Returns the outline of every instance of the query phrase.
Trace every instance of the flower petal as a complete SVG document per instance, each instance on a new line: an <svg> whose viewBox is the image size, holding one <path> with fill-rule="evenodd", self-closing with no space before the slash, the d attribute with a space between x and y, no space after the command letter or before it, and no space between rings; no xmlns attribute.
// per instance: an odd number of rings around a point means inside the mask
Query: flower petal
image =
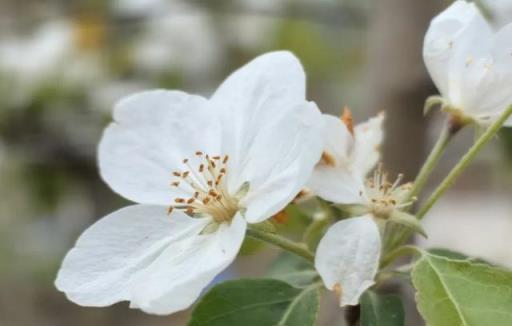
<svg viewBox="0 0 512 326"><path fill-rule="evenodd" d="M261 221L280 211L300 190L321 154L322 146L322 120L320 112L314 103L305 101L305 75L300 62L290 52L274 52L260 56L235 72L220 86L211 99L213 106L221 111L223 130L223 152L230 155L227 177L229 192L234 193L247 181L250 186L249 191L239 204L246 209L245 218L251 223Z"/></svg>
<svg viewBox="0 0 512 326"><path fill-rule="evenodd" d="M172 244L150 265L145 269L144 273L138 274L134 281L134 285L131 290L132 298L132 306L139 308L147 312L160 315L167 314L188 308L199 296L204 288L222 271L231 264L236 257L244 238L246 229L246 221L238 214L229 225L225 223L220 225L218 230L213 234L200 235L190 239L184 239L179 243Z"/></svg>
<svg viewBox="0 0 512 326"><path fill-rule="evenodd" d="M97 222L83 233L72 250L67 254L57 277L56 285L59 290L65 292L68 298L78 304L88 306L106 306L121 301L131 301L133 307L137 307L149 313L164 314L184 309L190 306L207 284L235 258L245 234L245 222L239 217L235 218L230 226L222 225L217 232L206 235L199 235L205 226L210 223L210 219L194 219L178 212L167 217L166 207L142 205L138 205L125 208L111 214ZM172 291L174 295L171 299L168 294Z"/></svg>
<svg viewBox="0 0 512 326"><path fill-rule="evenodd" d="M312 103L302 103L288 110L284 109L262 130L262 134L257 137L247 151L243 172L240 176L241 180L249 182L250 188L246 196L242 198L239 204L246 209L244 216L251 223L258 223L272 216L284 208L300 191L305 185L310 176L315 165L320 158L323 146L323 121L317 107Z"/></svg>
<svg viewBox="0 0 512 326"><path fill-rule="evenodd" d="M322 198L331 202L341 204L362 204L366 203L364 180L359 174L355 174L343 168L325 166L318 164L314 170L309 180L308 185L312 192Z"/></svg>
<svg viewBox="0 0 512 326"><path fill-rule="evenodd" d="M308 182L308 187L317 195L326 200L342 204L347 204L364 203L364 197L360 194L364 194L364 178L366 174L368 166L372 167L375 163L372 155L375 147L371 145L379 138L377 127L379 126L378 120L372 120L362 125L358 125L355 129L355 140L343 122L339 119L330 115L324 114L325 141L324 148L324 154L328 156L328 161L322 160L316 166ZM357 150L357 146L362 147ZM358 140L359 135L361 139Z"/></svg>
<svg viewBox="0 0 512 326"><path fill-rule="evenodd" d="M466 78L464 85L467 94L466 101L465 111L472 116L481 124L489 124L507 108L512 102L512 92L509 86L512 82L512 23L503 28L494 36L492 52L486 56L475 61L474 63L467 67Z"/></svg>
<svg viewBox="0 0 512 326"><path fill-rule="evenodd" d="M327 289L336 291L339 296L340 306L351 305L356 305L364 291L374 284L374 278L377 272L380 258L381 242L380 234L377 226L370 215L343 220L331 226L320 242L316 253L315 266Z"/></svg>
<svg viewBox="0 0 512 326"><path fill-rule="evenodd" d="M380 156L380 146L382 143L384 135L383 130L383 126L384 114L382 113L365 122L357 125L354 130L355 136L355 143L353 157L353 168L358 171L362 177L366 177L369 172L373 169L379 160Z"/></svg>
<svg viewBox="0 0 512 326"><path fill-rule="evenodd" d="M323 114L325 132L324 133L324 153L331 156L333 160L332 165L341 167L342 166L350 168L352 151L354 144L354 138L344 123L340 118L327 114Z"/></svg>
<svg viewBox="0 0 512 326"><path fill-rule="evenodd" d="M170 186L173 171L182 171L187 168L183 163L184 158L195 160L194 151L204 151L210 153L220 153L220 128L205 99L200 97L177 91L156 90L139 93L123 99L116 105L114 112L114 121L105 131L99 146L99 164L101 175L112 189L128 199L138 203L168 205L174 197L184 195Z"/></svg>
<svg viewBox="0 0 512 326"><path fill-rule="evenodd" d="M464 78L463 74L468 60L472 57L477 57L489 49L492 36L492 29L474 3L459 0L454 2L450 7L433 19L424 39L423 55L426 66L434 82L443 96L451 101L453 105L461 105L464 93L460 84Z"/></svg>

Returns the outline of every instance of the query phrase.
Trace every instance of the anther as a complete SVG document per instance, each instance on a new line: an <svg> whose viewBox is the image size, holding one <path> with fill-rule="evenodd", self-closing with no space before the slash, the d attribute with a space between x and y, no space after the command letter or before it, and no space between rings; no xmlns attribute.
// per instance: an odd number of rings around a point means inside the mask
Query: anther
<svg viewBox="0 0 512 326"><path fill-rule="evenodd" d="M195 200L195 198L193 197L191 198L190 198L185 202L188 204L192 204Z"/></svg>
<svg viewBox="0 0 512 326"><path fill-rule="evenodd" d="M204 164L200 164L199 168L199 172L201 172L201 174L204 170Z"/></svg>
<svg viewBox="0 0 512 326"><path fill-rule="evenodd" d="M225 155L223 161L222 160L223 164L226 164L229 158L229 156L227 155Z"/></svg>
<svg viewBox="0 0 512 326"><path fill-rule="evenodd" d="M201 156L204 154L200 151L196 151L195 154L197 156Z"/></svg>
<svg viewBox="0 0 512 326"><path fill-rule="evenodd" d="M185 199L181 198L176 198L175 201L177 203L185 203Z"/></svg>
<svg viewBox="0 0 512 326"><path fill-rule="evenodd" d="M181 175L181 173L177 172L173 172L172 174L177 177L180 177Z"/></svg>
<svg viewBox="0 0 512 326"><path fill-rule="evenodd" d="M170 206L167 211L167 213L169 216L172 212L174 208L175 207Z"/></svg>
<svg viewBox="0 0 512 326"><path fill-rule="evenodd" d="M175 187L179 187L180 183L181 182L176 181L178 182L172 182L171 185Z"/></svg>
<svg viewBox="0 0 512 326"><path fill-rule="evenodd" d="M185 165L189 160L188 159L184 159L183 162Z"/></svg>
<svg viewBox="0 0 512 326"><path fill-rule="evenodd" d="M190 172L189 171L185 171L184 173L183 171L182 177L185 178L189 175Z"/></svg>
<svg viewBox="0 0 512 326"><path fill-rule="evenodd" d="M220 160L221 157L219 156L215 156L211 158L214 160Z"/></svg>

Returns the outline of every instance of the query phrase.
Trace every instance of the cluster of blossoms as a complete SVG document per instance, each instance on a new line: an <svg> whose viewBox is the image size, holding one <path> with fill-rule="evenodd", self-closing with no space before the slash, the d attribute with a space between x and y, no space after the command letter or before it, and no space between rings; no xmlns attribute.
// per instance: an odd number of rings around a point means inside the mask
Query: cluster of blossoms
<svg viewBox="0 0 512 326"><path fill-rule="evenodd" d="M89 306L105 306L121 301L130 301L130 306L155 314L168 314L190 307L208 284L234 260L245 237L247 228L267 220L282 210L305 188L332 204L355 208L353 216L334 223L319 242L315 257L315 266L326 288L337 293L341 306L357 304L362 293L373 284L380 263L382 235L387 225L415 200L410 194L411 184L402 184L402 176L391 182L380 167L375 169L379 160L379 148L383 140L383 113L354 126L349 110L340 118L320 113L315 103L305 100L305 74L299 61L289 52L273 52L258 57L228 77L210 98L174 91L157 90L140 93L121 100L114 109L114 121L106 129L99 146L99 166L102 177L114 191L137 204L119 210L103 218L83 233L65 258L56 281L57 287L76 303ZM512 93L505 87L512 78L511 38L512 24L494 33L475 6L464 1L456 1L450 8L434 19L425 39L425 62L443 97L441 103L446 110L463 120L487 124L498 116L512 101Z"/></svg>

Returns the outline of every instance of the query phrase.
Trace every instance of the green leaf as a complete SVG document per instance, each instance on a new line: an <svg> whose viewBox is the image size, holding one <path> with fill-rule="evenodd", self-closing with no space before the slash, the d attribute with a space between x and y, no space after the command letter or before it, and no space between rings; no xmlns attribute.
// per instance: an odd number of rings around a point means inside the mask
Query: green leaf
<svg viewBox="0 0 512 326"><path fill-rule="evenodd" d="M427 250L432 255L444 257L453 260L466 260L470 258L466 255L449 249L441 248L432 248Z"/></svg>
<svg viewBox="0 0 512 326"><path fill-rule="evenodd" d="M372 291L366 291L362 297L360 302L361 306L361 326L404 326L404 310L400 297L393 295L380 295Z"/></svg>
<svg viewBox="0 0 512 326"><path fill-rule="evenodd" d="M287 252L282 252L271 265L267 273L267 277L280 280L299 288L309 286L318 276L313 265L297 255Z"/></svg>
<svg viewBox="0 0 512 326"><path fill-rule="evenodd" d="M419 310L429 326L478 325L486 325L501 326L512 325L512 272L485 264L479 264L466 260L452 260L447 258L425 253L416 263L412 273L412 279L414 286L417 290L417 301Z"/></svg>
<svg viewBox="0 0 512 326"><path fill-rule="evenodd" d="M276 326L312 326L316 324L319 306L319 291L316 285L301 289L293 287L288 284L278 280L266 279L238 280L225 282L215 286L206 294L193 311L189 326L259 326L263 325Z"/></svg>
<svg viewBox="0 0 512 326"><path fill-rule="evenodd" d="M465 254L448 249L442 248L432 248L427 250L429 253L434 255L443 257L454 260L468 260L477 263L481 263L490 265L494 265L483 259L476 257L472 257L468 256Z"/></svg>

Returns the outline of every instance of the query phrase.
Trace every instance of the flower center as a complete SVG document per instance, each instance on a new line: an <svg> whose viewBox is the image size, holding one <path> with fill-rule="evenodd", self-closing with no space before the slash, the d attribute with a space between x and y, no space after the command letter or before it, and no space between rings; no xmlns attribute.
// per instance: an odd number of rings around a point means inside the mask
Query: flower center
<svg viewBox="0 0 512 326"><path fill-rule="evenodd" d="M412 198L410 201L404 202L408 196L412 186L412 183L401 184L403 178L403 174L399 174L396 180L392 183L387 181L388 177L386 173L383 173L381 165L379 165L372 178L369 178L366 182L366 193L370 201L369 205L372 212L376 217L387 219L394 209L400 209L411 205L416 199Z"/></svg>
<svg viewBox="0 0 512 326"><path fill-rule="evenodd" d="M237 196L230 196L226 182L228 155L220 156L210 156L198 150L195 154L198 160L195 167L191 165L190 160L186 157L182 162L185 168L181 171L172 172L173 180L170 186L178 188L191 197L185 198L175 198L173 203L169 208L169 214L175 209L183 210L187 214L191 216L209 216L219 223L231 221L234 216L239 209Z"/></svg>

